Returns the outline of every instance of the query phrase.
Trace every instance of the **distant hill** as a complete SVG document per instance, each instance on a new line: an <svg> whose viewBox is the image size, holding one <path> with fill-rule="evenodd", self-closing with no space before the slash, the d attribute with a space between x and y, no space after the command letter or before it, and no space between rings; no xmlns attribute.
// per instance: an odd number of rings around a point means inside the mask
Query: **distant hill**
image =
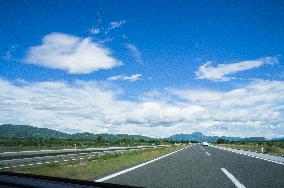
<svg viewBox="0 0 284 188"><path fill-rule="evenodd" d="M284 137L280 138L274 138L271 140L276 141L284 141Z"/></svg>
<svg viewBox="0 0 284 188"><path fill-rule="evenodd" d="M4 124L0 125L0 137L19 138L51 138L66 139L70 137L70 135L66 133L64 133L57 131L45 128L39 128L27 125L15 125L7 124Z"/></svg>
<svg viewBox="0 0 284 188"><path fill-rule="evenodd" d="M191 134L176 134L169 137L166 139L173 141L196 141L200 142L207 141L213 141L211 142L217 141L218 137L214 138L216 137L207 136L203 134L200 132L195 132Z"/></svg>
<svg viewBox="0 0 284 188"><path fill-rule="evenodd" d="M141 139L149 141L155 139L149 137L138 135L116 134L118 135L110 134L97 134L86 132L83 133L69 134L58 131L56 131L51 129L34 127L29 125L17 125L7 124L3 124L1 125L0 126L0 137L9 138L40 138L47 139L51 138L60 139L68 139L89 140L96 140L100 139L109 141L126 139L131 140L137 140Z"/></svg>
<svg viewBox="0 0 284 188"><path fill-rule="evenodd" d="M9 138L40 138L47 139L51 138L60 139L67 139L90 140L100 140L98 139L109 141L120 140L124 139L131 140L139 140L141 139L149 141L156 139L148 137L139 135L116 134L97 134L86 132L82 133L70 134L50 129L34 127L29 125L22 125L2 124L0 127L0 137ZM211 142L215 142L219 139L223 139L232 141L262 141L267 140L263 137L252 137L248 138L234 137L229 137L221 136L223 137L213 136L207 136L200 132L195 132L191 134L176 134L166 138L166 140L178 142L179 141L190 141L205 142L203 141ZM279 138L277 139L271 139L274 140L284 140L284 138Z"/></svg>
<svg viewBox="0 0 284 188"><path fill-rule="evenodd" d="M240 140L242 141L263 141L267 139L263 137L248 137L250 138L244 138Z"/></svg>
<svg viewBox="0 0 284 188"><path fill-rule="evenodd" d="M199 132L195 132L191 134L176 134L169 137L167 139L171 141L190 141L205 142L203 141L210 142L215 142L219 139L223 139L231 141L263 141L267 139L263 137L251 137L247 138L235 137L228 137L224 136L220 137L216 136L209 136L202 134L204 133Z"/></svg>
<svg viewBox="0 0 284 188"><path fill-rule="evenodd" d="M133 140L141 140L139 139L148 140L146 141L154 140L154 138L146 137L147 136L135 135L119 134L113 135L115 134L95 134L87 132L83 132L85 133L78 133L70 135L70 137L74 139L87 140L96 140L101 139L114 141L112 140L120 140L124 139Z"/></svg>

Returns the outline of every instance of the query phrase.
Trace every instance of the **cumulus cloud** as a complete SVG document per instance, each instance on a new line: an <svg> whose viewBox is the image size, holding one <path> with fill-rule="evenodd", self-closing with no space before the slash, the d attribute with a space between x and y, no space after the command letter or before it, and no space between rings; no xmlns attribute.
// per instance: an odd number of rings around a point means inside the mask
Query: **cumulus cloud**
<svg viewBox="0 0 284 188"><path fill-rule="evenodd" d="M141 76L143 75L139 74L136 74L128 76L123 74L124 75L119 75L110 77L106 80L112 81L123 80L131 81L132 82L136 81L141 80Z"/></svg>
<svg viewBox="0 0 284 188"><path fill-rule="evenodd" d="M232 79L232 77L228 76L239 72L244 71L255 68L257 68L265 64L273 64L278 62L277 58L273 57L266 57L261 59L245 61L229 64L218 64L217 66L213 66L212 63L214 62L208 62L200 66L198 70L195 73L197 79L205 79L215 81L228 81Z"/></svg>
<svg viewBox="0 0 284 188"><path fill-rule="evenodd" d="M172 90L173 94L188 101L189 103L198 104L206 110L199 118L204 122L207 122L208 127L207 131L216 129L215 131L223 134L228 133L237 135L236 132L239 131L239 135L249 135L248 132L250 132L250 136L264 135L268 136L269 134L274 135L278 134L283 136L284 130L283 124L284 120L283 112L284 106L284 99L283 95L284 91L284 82L278 81L263 81L262 80L251 82L248 86L227 91L197 90ZM226 127L227 129L220 130L219 127Z"/></svg>
<svg viewBox="0 0 284 188"><path fill-rule="evenodd" d="M139 64L143 64L142 55L140 51L135 45L131 44L127 43L129 44L125 44L125 46L131 53L135 61L139 63Z"/></svg>
<svg viewBox="0 0 284 188"><path fill-rule="evenodd" d="M0 79L0 123L11 123L28 124L60 130L69 130L88 131L98 133L104 132L113 133L139 134L157 137L163 137L178 133L190 133L194 131L201 131L207 134L235 136L251 136L284 137L284 117L283 113L284 105L284 82L280 81L253 81L246 86L226 91L219 91L191 89L172 89L147 95L147 100L139 99L134 101L127 99L121 99L122 93L107 83L91 81L61 82L57 81L47 82L38 82L30 83L25 81L17 82L13 82ZM163 96L159 101L154 97L158 96L171 95L171 99L163 100Z"/></svg>
<svg viewBox="0 0 284 188"><path fill-rule="evenodd" d="M52 33L45 36L44 37L41 45L36 46L29 48L28 52L25 59L25 63L38 65L49 68L56 69L66 70L71 74L87 74L98 70L105 69L110 69L116 66L121 65L121 62L114 58L111 54L110 50L94 42L92 42L90 38L82 38L71 35L60 33Z"/></svg>

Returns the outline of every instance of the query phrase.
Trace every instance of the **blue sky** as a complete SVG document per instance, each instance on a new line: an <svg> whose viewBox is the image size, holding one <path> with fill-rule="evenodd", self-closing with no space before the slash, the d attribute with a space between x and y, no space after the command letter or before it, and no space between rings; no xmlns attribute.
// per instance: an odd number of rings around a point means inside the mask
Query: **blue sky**
<svg viewBox="0 0 284 188"><path fill-rule="evenodd" d="M284 3L280 1L202 1L197 3L193 1L134 1L71 1L11 1L0 1L1 34L0 39L0 75L2 87L0 94L3 104L0 108L3 112L0 119L3 123L21 123L53 128L68 132L80 132L84 131L138 134L161 137L181 132L188 133L196 131L217 135L283 137L284 135L283 95L284 77L283 55L284 49ZM73 103L80 110L63 108Z"/></svg>

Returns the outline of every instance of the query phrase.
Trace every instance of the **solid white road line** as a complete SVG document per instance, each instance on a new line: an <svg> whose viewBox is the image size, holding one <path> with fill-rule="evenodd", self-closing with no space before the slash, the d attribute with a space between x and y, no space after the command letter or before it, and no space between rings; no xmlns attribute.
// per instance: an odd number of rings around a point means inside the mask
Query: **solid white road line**
<svg viewBox="0 0 284 188"><path fill-rule="evenodd" d="M97 180L94 181L96 182L102 182L115 177L125 173L133 170L146 165L158 160L162 159L163 158L178 152L184 149L189 148L187 147L185 148L183 148L173 152L157 158L144 163L138 165L124 170L110 175L99 179Z"/></svg>
<svg viewBox="0 0 284 188"><path fill-rule="evenodd" d="M238 181L233 175L224 168L221 168L221 169L226 176L234 183L237 188L246 188L243 184Z"/></svg>
<svg viewBox="0 0 284 188"><path fill-rule="evenodd" d="M206 153L207 155L211 155L207 152Z"/></svg>

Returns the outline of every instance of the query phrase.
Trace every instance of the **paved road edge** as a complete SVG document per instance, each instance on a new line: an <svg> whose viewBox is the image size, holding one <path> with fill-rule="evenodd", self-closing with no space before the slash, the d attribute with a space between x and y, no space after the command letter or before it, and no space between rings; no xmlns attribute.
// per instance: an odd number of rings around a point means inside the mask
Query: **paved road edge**
<svg viewBox="0 0 284 188"><path fill-rule="evenodd" d="M167 154L151 160L140 164L135 166L118 172L104 177L99 179L95 180L95 182L102 182L115 177L128 172L138 168L154 162L158 160L162 159L166 157L176 153L189 147L191 146L189 146L184 148L183 148Z"/></svg>
<svg viewBox="0 0 284 188"><path fill-rule="evenodd" d="M263 160L282 165L284 165L284 163L279 161L274 160L263 157L257 156L260 154L258 153L248 151L240 150L239 150L227 147L224 147L211 145L211 147L218 149L219 149L231 152L242 155L254 158Z"/></svg>

